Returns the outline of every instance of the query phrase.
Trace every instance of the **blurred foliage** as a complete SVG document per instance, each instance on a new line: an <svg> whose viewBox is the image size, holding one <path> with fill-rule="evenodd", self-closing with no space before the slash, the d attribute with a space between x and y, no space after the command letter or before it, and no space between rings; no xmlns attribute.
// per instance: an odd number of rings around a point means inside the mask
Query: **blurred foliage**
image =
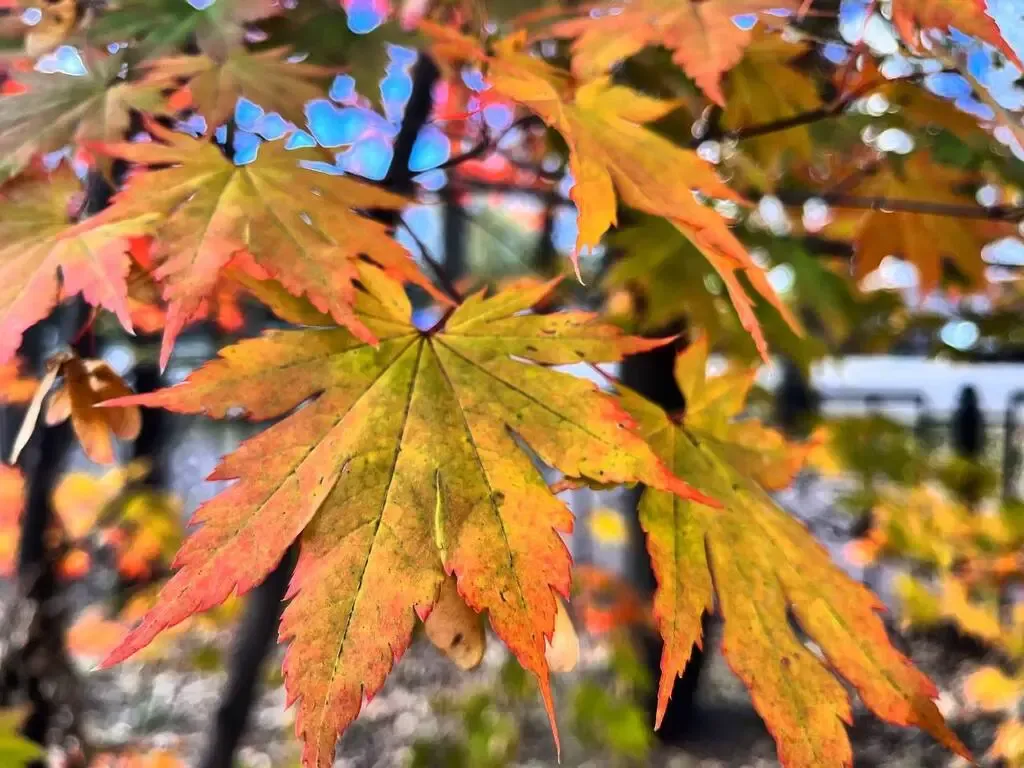
<svg viewBox="0 0 1024 768"><path fill-rule="evenodd" d="M859 476L863 503L871 503L865 533L846 547L849 559L862 565L885 562L901 569L894 582L903 629L925 630L949 625L960 635L976 641L986 652L985 663L964 681L962 695L969 709L1005 716L988 756L1012 768L1024 766L1024 597L1024 501L997 499L998 473L984 462L912 447L907 431L876 421L885 439L872 438L867 423L834 434L843 436L834 441L840 465L846 460ZM865 442L860 450L855 448L857 431Z"/></svg>
<svg viewBox="0 0 1024 768"><path fill-rule="evenodd" d="M409 768L505 768L517 759L526 712L538 708L540 701L535 681L511 657L500 667L493 685L458 696L441 696L433 704L435 714L459 722L458 731L416 741L408 762ZM602 754L612 766L644 765L653 745L649 715L639 701L653 688L650 673L625 638L608 639L606 647L609 655L607 669L572 676L567 698L571 701L569 733L582 747ZM566 740L566 749L572 749L570 740Z"/></svg>

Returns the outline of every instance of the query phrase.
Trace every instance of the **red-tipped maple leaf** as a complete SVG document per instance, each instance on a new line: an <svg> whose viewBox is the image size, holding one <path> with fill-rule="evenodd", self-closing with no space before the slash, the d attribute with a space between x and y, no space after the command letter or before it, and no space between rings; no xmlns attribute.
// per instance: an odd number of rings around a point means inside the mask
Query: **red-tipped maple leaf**
<svg viewBox="0 0 1024 768"><path fill-rule="evenodd" d="M107 659L107 665L125 659L169 627L261 582L297 537L302 545L281 625L281 638L291 643L283 666L290 702L298 701L297 730L303 741L305 766L331 766L338 734L358 715L363 699L374 695L410 642L416 616L428 616L446 574L455 574L459 594L474 611L487 610L493 628L538 680L554 728L545 644L555 630L556 593L569 594L569 556L556 531L569 531L573 519L516 441L521 438L544 462L568 475L612 483L639 481L692 499L698 496L676 479L633 432L630 417L592 383L547 369L546 365L612 360L662 343L629 337L587 313L523 314L550 291L550 284L469 298L437 329L423 333L409 323L410 305L400 286L372 270L362 270L360 280L370 290L356 297L360 318L380 342L376 349L337 327L275 332L222 350L222 359L203 367L179 387L115 401L220 416L239 406L255 419L273 418L313 400L228 456L212 477L239 481L196 513L200 526L177 554L177 571L141 623ZM294 299L286 297L287 316L296 316Z"/></svg>
<svg viewBox="0 0 1024 768"><path fill-rule="evenodd" d="M24 331L47 316L62 295L81 294L89 304L112 310L127 330L132 328L128 310L126 277L129 269L128 246L118 223L71 233L75 198L81 194L81 186L70 170L63 166L51 174L34 173L26 174L0 187L0 199L4 212L0 224L0 363L10 360L18 349Z"/></svg>
<svg viewBox="0 0 1024 768"><path fill-rule="evenodd" d="M920 33L922 29L935 28L947 33L953 28L990 44L1002 53L1020 70L1024 70L1024 66L1018 54L1004 38L995 20L988 12L988 0L893 0L892 19L901 36L912 50L920 50Z"/></svg>
<svg viewBox="0 0 1024 768"><path fill-rule="evenodd" d="M246 165L234 165L211 141L194 139L153 124L148 129L159 142L106 144L100 148L108 154L140 164L167 166L134 174L105 211L83 222L73 235L113 223L132 235L153 235L153 256L161 264L152 274L162 283L168 310L160 363L165 366L176 336L214 289L221 271L236 254L247 252L253 260L295 294L305 294L318 309L326 311L363 341L374 341L373 332L351 311L357 263L364 254L397 278L420 285L441 301L449 303L417 268L410 254L390 236L387 227L356 212L360 210L401 208L406 199L347 177L325 174L299 167L302 160L333 161L333 157L319 148L288 150L283 142L262 143L256 160Z"/></svg>
<svg viewBox="0 0 1024 768"><path fill-rule="evenodd" d="M892 646L877 612L883 603L863 586L846 576L802 525L778 507L746 472L747 433L728 422L742 408L750 378L737 375L706 379L707 343L702 338L677 358L676 379L686 399L686 413L681 421L629 390L622 390L622 401L657 454L679 474L722 502L723 508L715 511L651 488L642 495L639 511L658 584L653 612L664 640L657 718L660 725L676 678L685 669L693 644L701 642L701 615L715 604L724 620L723 650L726 660L750 691L754 705L776 741L781 762L787 768L816 768L852 765L852 750L843 724L853 721L849 697L836 675L851 683L868 709L889 722L922 727L949 748L966 757L970 754L945 724L934 702L936 687ZM824 653L824 660L813 654L793 632L790 614Z"/></svg>

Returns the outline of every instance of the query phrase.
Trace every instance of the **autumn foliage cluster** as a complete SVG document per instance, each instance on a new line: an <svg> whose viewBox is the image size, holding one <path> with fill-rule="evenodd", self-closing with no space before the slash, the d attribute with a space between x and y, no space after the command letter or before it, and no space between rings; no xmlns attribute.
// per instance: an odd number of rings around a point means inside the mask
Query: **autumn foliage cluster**
<svg viewBox="0 0 1024 768"><path fill-rule="evenodd" d="M644 485L639 513L657 583L652 618L664 642L655 727L712 609L724 618L723 650L791 768L850 765L851 690L880 719L926 730L953 752L968 755L935 706L936 688L890 643L875 595L837 569L824 549L766 493L787 485L811 450L742 415L755 372L744 364L778 351L803 359L897 333L912 321L897 294L862 289L896 256L915 267L919 295L985 296L996 311L1018 311L1020 283L990 268L989 244L1013 239L1021 220L1022 119L984 79L1023 65L983 0L895 0L862 4L852 32L844 4L821 0L631 0L622 3L409 1L365 35L350 30L354 9L328 0L116 0L82 3L5 0L15 52L5 55L0 103L0 352L6 401L30 402L16 454L36 422L69 422L88 457L112 463L117 442L138 436L142 408L274 422L223 459L211 479L234 482L197 511L189 537L109 524L101 506L58 512L69 531L108 527L124 574L147 575L174 549L173 570L131 631L119 634L104 664L125 662L190 617L254 590L298 541L298 557L280 625L284 677L307 767L331 765L338 736L358 716L438 604L487 623L537 681L558 743L550 674L561 600L570 597L569 510L556 492L574 486ZM242 295L276 315L275 329L231 345L177 386L135 395L107 363L64 351L49 361L38 384L24 379L17 355L25 332L72 299L93 308L77 339L110 314L126 332L160 333L159 366L166 367L185 328L209 317L236 331ZM519 190L576 215L566 266L549 260L539 276L490 281L451 272L451 254L434 254L403 217L411 204L461 206L473 195ZM387 172L371 179L342 164L358 132L337 137L312 120L328 106L339 122L361 109L384 124L392 109L377 88L391 43L417 52L404 118L393 118L394 158ZM674 364L686 411L668 413L598 367L673 343L681 329L689 343ZM444 171L447 187L435 193L409 169L410 147L426 127L444 134L451 152L425 171ZM16 519L22 507L19 469L3 466L3 515ZM738 361L719 377L706 375L713 347ZM326 100L343 73L355 84L340 109ZM90 493L115 497L131 478L116 474ZM780 288L768 270L787 263L796 283ZM558 369L587 366L606 387ZM239 104L258 109L260 121L242 120ZM2 539L0 553L12 558L17 543ZM539 464L562 475L551 488ZM61 555L74 573L75 546Z"/></svg>

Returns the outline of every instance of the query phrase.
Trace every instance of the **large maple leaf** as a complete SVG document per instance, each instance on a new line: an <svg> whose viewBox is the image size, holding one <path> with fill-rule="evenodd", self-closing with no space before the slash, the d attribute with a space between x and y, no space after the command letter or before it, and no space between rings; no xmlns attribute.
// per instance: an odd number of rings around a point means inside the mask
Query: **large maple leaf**
<svg viewBox="0 0 1024 768"><path fill-rule="evenodd" d="M903 39L912 50L920 51L920 30L932 28L948 33L953 28L990 44L1002 53L1020 70L1024 70L1024 66L1018 54L1004 38L994 18L988 14L988 0L893 0L892 14L893 22Z"/></svg>
<svg viewBox="0 0 1024 768"><path fill-rule="evenodd" d="M357 213L367 209L400 209L406 199L347 177L321 173L298 166L301 160L331 161L334 157L319 148L288 150L283 142L262 143L256 161L242 166L229 161L214 143L173 132L154 124L148 130L161 142L107 144L101 148L107 153L136 163L165 166L133 174L108 209L80 224L81 231L117 222L121 231L154 237L152 254L160 264L153 274L163 284L168 310L160 363L166 364L175 338L214 289L221 271L237 253L249 253L257 264L295 293L304 295L363 340L373 341L373 333L351 310L357 261L365 255L400 279L418 284L441 301L447 302L415 265L410 254L392 238L386 226Z"/></svg>
<svg viewBox="0 0 1024 768"><path fill-rule="evenodd" d="M673 51L673 59L712 101L724 106L725 98L720 85L723 75L739 62L751 40L751 33L734 22L736 16L758 14L772 10L797 10L801 0L637 0L628 4L610 3L595 10L589 5L585 16L555 24L550 31L557 36L575 38L572 48L574 72L586 78L606 73L617 62L634 54L649 46L660 45Z"/></svg>
<svg viewBox="0 0 1024 768"><path fill-rule="evenodd" d="M629 417L592 383L550 370L545 365L614 359L661 343L629 337L585 313L522 314L548 293L550 285L506 291L488 299L476 294L452 312L442 328L422 333L409 323L410 304L400 287L375 271L360 273L373 295L359 292L360 315L380 342L375 349L339 327L274 332L223 350L222 360L206 365L178 387L116 401L221 416L240 406L255 420L275 417L313 400L227 457L212 477L240 481L199 510L194 521L201 524L176 557L177 570L144 620L109 657L107 664L122 660L186 617L254 587L272 570L294 539L301 538L301 550L281 626L281 638L292 641L283 665L290 701L298 700L297 729L304 742L305 766L331 766L337 736L357 715L364 697L372 697L410 642L415 616L427 617L446 573L456 575L459 593L475 611L487 610L494 629L538 681L554 724L545 645L554 629L556 603L552 592L569 593L569 556L555 530L569 531L573 519L516 441L522 439L543 461L568 475L612 483L638 481L692 498L689 487L679 482L632 431ZM308 310L283 316L312 321Z"/></svg>
<svg viewBox="0 0 1024 768"><path fill-rule="evenodd" d="M737 194L719 178L712 167L691 150L681 148L644 125L675 110L677 103L651 98L602 77L573 89L566 74L521 51L523 37L514 37L497 44L494 56L486 56L474 41L433 24L421 25L434 37L438 54L448 59L486 62L488 81L496 92L530 109L561 134L569 148L569 166L574 182L570 195L579 210L575 260L583 249L596 246L608 229L617 223L617 198L630 207L666 218L696 246L720 274L746 330L751 333L762 356L767 357L767 345L755 315L752 302L736 275L744 273L756 291L766 298L795 330L800 326L769 284L763 270L755 263L721 216L695 198L694 189L709 197L738 200Z"/></svg>
<svg viewBox="0 0 1024 768"><path fill-rule="evenodd" d="M852 752L844 724L853 720L849 697L832 670L854 686L867 708L891 723L920 726L959 754L969 754L946 725L932 700L938 693L932 683L891 646L880 618L881 601L833 564L828 554L798 522L780 509L740 465L746 458L736 455L735 426L727 423L742 407L749 381L744 375L706 380L707 345L701 339L676 359L676 379L686 399L685 418L672 415L624 388L621 399L658 455L677 473L724 503L721 510L712 510L651 488L643 493L639 510L658 584L654 600L655 618L665 642L656 720L662 719L676 677L684 670L693 644L701 641L701 617L715 602L724 620L723 654L750 691L754 705L775 738L782 763L789 768L816 768L852 765ZM825 654L821 660L798 639L790 625L790 614Z"/></svg>
<svg viewBox="0 0 1024 768"><path fill-rule="evenodd" d="M33 71L14 74L13 79L19 89L14 95L0 97L0 180L20 172L36 154L59 150L68 144L94 140L119 140L129 125L129 111L134 108L153 114L161 112L162 97L158 88L120 79L122 55L89 57L89 70L82 76L59 73L48 74Z"/></svg>
<svg viewBox="0 0 1024 768"><path fill-rule="evenodd" d="M273 49L255 53L239 48L219 59L201 54L167 57L150 62L145 82L164 87L176 87L185 82L190 105L202 114L211 128L222 123L233 114L238 97L243 96L269 112L278 112L282 117L298 126L305 125L304 108L307 102L324 96L326 92L324 81L334 72L329 68L303 63L289 62L284 49Z"/></svg>
<svg viewBox="0 0 1024 768"><path fill-rule="evenodd" d="M33 173L25 174L0 187L0 203L3 213L0 223L0 363L10 360L18 349L24 331L47 316L62 296L81 294L88 303L114 312L127 330L132 328L127 303L128 245L116 223L70 236L74 197L82 192L81 185L70 170L62 166L52 174Z"/></svg>

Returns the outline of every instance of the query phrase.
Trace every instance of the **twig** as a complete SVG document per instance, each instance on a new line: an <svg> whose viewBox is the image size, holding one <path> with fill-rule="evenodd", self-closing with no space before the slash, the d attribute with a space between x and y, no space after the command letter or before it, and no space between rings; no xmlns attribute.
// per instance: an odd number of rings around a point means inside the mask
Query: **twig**
<svg viewBox="0 0 1024 768"><path fill-rule="evenodd" d="M1024 220L1024 206L981 206L961 205L932 201L895 198L880 196L865 196L836 192L824 192L781 190L774 194L785 206L800 206L812 199L820 199L828 204L838 208L892 211L946 217L1007 222L1016 222Z"/></svg>
<svg viewBox="0 0 1024 768"><path fill-rule="evenodd" d="M457 303L461 303L462 298L444 266L430 251L426 244L416 233L404 217L400 217L399 222L412 238L420 250L422 257L430 266L438 282L446 294Z"/></svg>
<svg viewBox="0 0 1024 768"><path fill-rule="evenodd" d="M919 80L932 73L915 73L899 78L881 78L864 84L850 91L831 103L824 106L779 119L727 131L711 131L699 138L693 139L689 144L690 148L697 148L707 140L730 140L741 141L764 136L840 116L856 100L865 96L881 86L903 82L913 82ZM958 71L954 68L948 68L940 71L949 73Z"/></svg>

